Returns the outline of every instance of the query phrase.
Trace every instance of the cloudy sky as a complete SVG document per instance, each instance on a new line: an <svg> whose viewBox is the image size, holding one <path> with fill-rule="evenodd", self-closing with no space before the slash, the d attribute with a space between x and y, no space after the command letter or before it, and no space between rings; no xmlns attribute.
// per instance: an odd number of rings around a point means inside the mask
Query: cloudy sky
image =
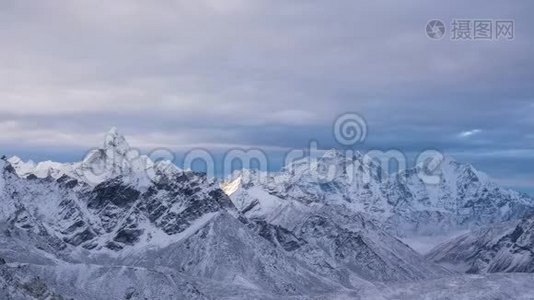
<svg viewBox="0 0 534 300"><path fill-rule="evenodd" d="M235 147L264 149L274 156L293 148L304 148L312 138L325 148L338 147L332 136L332 125L336 117L346 112L359 112L368 122L368 138L358 146L364 149L398 149L411 154L427 149L439 149L460 160L470 162L506 185L534 194L534 28L533 1L367 1L254 1L247 0L145 1L46 1L2 0L0 7L0 150L10 155L17 154L25 159L70 161L82 158L86 149L99 145L105 132L114 125L126 135L131 144L146 150L156 147L168 147L180 153L199 146L216 152ZM513 40L475 41L451 41L451 22L455 19L515 19L515 36ZM426 23L432 19L444 20L447 32L442 40L430 40L425 33Z"/></svg>

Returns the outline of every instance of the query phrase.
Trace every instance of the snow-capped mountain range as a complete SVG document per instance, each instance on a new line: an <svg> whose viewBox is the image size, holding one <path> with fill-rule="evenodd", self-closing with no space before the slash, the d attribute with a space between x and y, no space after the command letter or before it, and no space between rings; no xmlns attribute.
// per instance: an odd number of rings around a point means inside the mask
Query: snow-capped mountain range
<svg viewBox="0 0 534 300"><path fill-rule="evenodd" d="M15 170L18 176L22 178L39 178L43 179L49 177L56 179L65 176L81 181L91 186L95 186L105 181L115 178L120 177L124 180L128 180L137 186L141 187L150 185L150 181L157 180L156 176L171 175L180 171L171 161L161 161L154 163L148 156L140 154L139 151L129 145L124 136L120 135L116 128L112 128L105 136L103 146L90 150L81 162L71 163L61 163L49 161L35 163L32 161L24 162L20 158L15 156L8 159L8 161Z"/></svg>
<svg viewBox="0 0 534 300"><path fill-rule="evenodd" d="M335 164L338 171L330 182L321 181L305 161L298 161L276 173L264 174L267 180L248 182L243 178L258 172L249 170L238 171L230 181L219 182L203 174L180 169L170 162L156 162L132 149L117 129L111 129L101 147L91 150L84 160L77 163L25 162L16 157L0 160L0 273L1 299L188 299L258 299L303 298L396 299L396 292L383 288L393 284L400 290L406 288L399 282L423 282L434 285L433 280L448 278L467 282L471 280L426 258L397 238L404 235L423 235L498 222L518 219L532 209L534 202L527 196L499 187L470 166L447 160L442 167L444 178L439 185L428 188L407 171L408 180L402 181L396 176L385 176L376 164L363 162L361 156L346 157L332 150L319 159L319 169ZM359 161L357 170L371 173L371 180L361 185L345 181L346 169ZM496 277L490 279L497 286L508 278Z"/></svg>
<svg viewBox="0 0 534 300"><path fill-rule="evenodd" d="M320 205L340 205L352 212L364 212L382 224L387 231L397 236L426 235L437 235L520 218L534 211L534 199L525 194L501 187L484 174L470 165L458 162L449 157L445 157L435 172L440 179L438 184L426 184L419 175L421 165L392 175L385 174L378 163L369 160L359 153L349 157L336 150L330 150L317 160L316 165L312 169L308 158L303 158L283 168L280 172L262 173L252 170L235 172L229 180L222 184L223 189L229 194L237 208L250 218L260 218L276 223L284 223L293 209L299 212L299 207L315 204ZM334 176L326 174L331 171L336 172Z"/></svg>

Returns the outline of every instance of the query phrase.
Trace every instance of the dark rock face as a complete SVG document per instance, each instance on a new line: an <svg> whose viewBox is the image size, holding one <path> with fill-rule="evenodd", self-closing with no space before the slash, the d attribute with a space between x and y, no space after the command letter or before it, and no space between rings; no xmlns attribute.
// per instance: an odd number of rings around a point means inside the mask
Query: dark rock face
<svg viewBox="0 0 534 300"><path fill-rule="evenodd" d="M15 169L9 161L8 162L5 156L1 159L0 160L0 164L2 171L1 169L1 173L6 173L16 175L16 171Z"/></svg>
<svg viewBox="0 0 534 300"><path fill-rule="evenodd" d="M33 174L31 174L27 176L26 179L31 180L35 180L39 179L38 177Z"/></svg>
<svg viewBox="0 0 534 300"><path fill-rule="evenodd" d="M130 206L139 198L140 192L131 187L124 185L118 180L115 179L108 182L104 182L95 187L91 194L92 195L88 203L88 207L93 209L97 209L102 207L109 203L110 203L118 207L124 208Z"/></svg>
<svg viewBox="0 0 534 300"><path fill-rule="evenodd" d="M111 241L106 244L106 248L109 248L107 249L118 251L123 249L124 248L121 244Z"/></svg>
<svg viewBox="0 0 534 300"><path fill-rule="evenodd" d="M231 200L220 188L215 188L217 189L214 189L209 192L209 196L220 205L221 208L234 208L234 206Z"/></svg>
<svg viewBox="0 0 534 300"><path fill-rule="evenodd" d="M290 231L280 226L270 224L262 220L257 220L259 221L255 221L255 229L258 234L269 241L276 246L280 246L286 251L290 252L295 250L306 244L306 241L296 236Z"/></svg>
<svg viewBox="0 0 534 300"><path fill-rule="evenodd" d="M61 184L65 187L69 189L72 189L80 184L81 183L77 180L66 175L64 175L62 176L56 180L57 182Z"/></svg>
<svg viewBox="0 0 534 300"><path fill-rule="evenodd" d="M141 195L142 200L137 204L137 209L146 214L150 221L170 235L178 233L189 227L190 223L206 213L215 212L225 208L232 209L233 205L228 196L213 183L209 182L205 176L199 176L195 173L184 173L170 178L165 178L148 189L148 191Z"/></svg>
<svg viewBox="0 0 534 300"><path fill-rule="evenodd" d="M64 241L74 246L78 246L86 242L91 240L96 237L96 235L89 227L81 232L78 233L69 238L65 238Z"/></svg>
<svg viewBox="0 0 534 300"><path fill-rule="evenodd" d="M83 220L79 220L70 226L64 231L61 233L67 234L72 233L77 230L84 227L86 224Z"/></svg>
<svg viewBox="0 0 534 300"><path fill-rule="evenodd" d="M120 230L117 234L114 239L115 242L131 245L138 241L140 236L142 235L144 231L140 229L131 229L125 228Z"/></svg>
<svg viewBox="0 0 534 300"><path fill-rule="evenodd" d="M516 243L518 239L522 236L524 232L523 228L519 225L518 225L515 230L511 233L509 237L512 242L515 243Z"/></svg>

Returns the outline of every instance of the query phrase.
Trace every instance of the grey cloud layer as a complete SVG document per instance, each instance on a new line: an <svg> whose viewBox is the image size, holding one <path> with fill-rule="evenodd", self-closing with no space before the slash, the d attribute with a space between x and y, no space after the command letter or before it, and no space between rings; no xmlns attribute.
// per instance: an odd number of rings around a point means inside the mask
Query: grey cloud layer
<svg viewBox="0 0 534 300"><path fill-rule="evenodd" d="M174 147L203 144L218 147L233 145L267 146L284 148L305 147L309 139L317 139L326 147L336 146L331 135L331 124L337 115L349 111L360 112L369 121L370 135L363 148L398 148L408 151L437 148L463 155L470 161L479 161L482 169L514 150L521 162L504 173L532 179L534 171L518 166L530 163L533 159L524 153L533 148L534 78L534 22L530 16L534 4L528 1L505 2L499 1L452 1L444 2L414 1L377 1L365 4L354 1L219 1L204 1L103 2L67 1L3 1L0 5L0 37L2 53L0 57L0 144L9 149L31 146L53 148L95 145L108 127L117 126L142 147L160 145ZM516 37L514 41L473 42L427 39L423 27L429 19L439 18L448 23L454 18L478 18L515 19ZM476 134L462 137L460 133L481 130Z"/></svg>

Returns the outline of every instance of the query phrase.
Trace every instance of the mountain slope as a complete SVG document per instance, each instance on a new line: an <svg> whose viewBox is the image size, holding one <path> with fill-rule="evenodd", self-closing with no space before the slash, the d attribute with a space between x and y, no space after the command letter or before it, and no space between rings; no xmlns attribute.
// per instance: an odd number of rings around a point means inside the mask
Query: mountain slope
<svg viewBox="0 0 534 300"><path fill-rule="evenodd" d="M154 164L147 157L139 156L128 157L131 150L124 138L112 129L102 148L93 150L83 162L70 164L48 164L48 172L41 172L42 168L31 169L19 160L1 161L0 192L0 255L9 263L21 263L40 266L55 271L63 265L89 264L99 266L120 266L127 268L167 269L171 275L177 272L201 282L220 282L247 289L259 294L285 295L318 294L344 289L342 284L315 272L314 268L306 265L290 256L257 233L250 222L239 214L231 201L215 182L202 174ZM364 280L355 278L353 287L371 285ZM86 174L96 171L99 180ZM147 172L146 166L152 168L153 173Z"/></svg>
<svg viewBox="0 0 534 300"><path fill-rule="evenodd" d="M427 256L429 259L445 265L452 266L462 271L469 273L521 272L534 272L534 215L518 221L494 225L489 227L472 231L440 245L431 251Z"/></svg>
<svg viewBox="0 0 534 300"><path fill-rule="evenodd" d="M534 200L526 195L501 187L494 182L485 174L477 170L473 166L455 161L449 157L445 157L438 170L441 178L438 185L425 184L418 176L420 166L397 174L390 180L386 186L388 202L395 207L394 214L387 219L386 224L391 231L401 235L406 232L411 232L424 235L433 235L437 233L444 233L518 219L534 211Z"/></svg>
<svg viewBox="0 0 534 300"><path fill-rule="evenodd" d="M305 194L300 194L303 198L282 197L288 195L281 192L268 191L256 182L241 183L235 188L240 179L227 184L235 191L230 197L238 209L250 220L256 224L258 233L296 259L314 267L317 272L336 281L341 281L346 286L351 286L353 278L361 278L372 281L410 280L439 277L450 273L435 265L426 262L424 258L385 231L365 213L348 210L342 205L336 203L330 204L316 198L304 199ZM292 191L303 191L299 186ZM224 189L228 191L229 186L225 184ZM273 185L275 189L281 185Z"/></svg>

